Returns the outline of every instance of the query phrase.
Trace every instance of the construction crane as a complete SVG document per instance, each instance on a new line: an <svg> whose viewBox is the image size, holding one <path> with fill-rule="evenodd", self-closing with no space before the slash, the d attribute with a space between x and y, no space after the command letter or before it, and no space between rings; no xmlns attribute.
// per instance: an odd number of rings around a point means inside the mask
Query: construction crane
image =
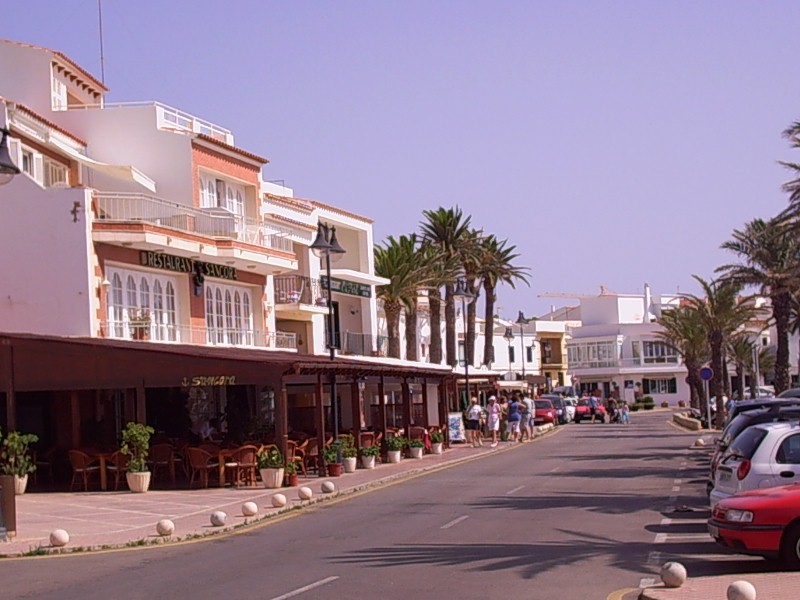
<svg viewBox="0 0 800 600"><path fill-rule="evenodd" d="M539 298L574 298L578 299L585 298L594 298L598 296L597 294L574 293L564 292L545 292L538 295ZM600 290L599 296L613 294L608 291L606 286L602 284L598 286Z"/></svg>

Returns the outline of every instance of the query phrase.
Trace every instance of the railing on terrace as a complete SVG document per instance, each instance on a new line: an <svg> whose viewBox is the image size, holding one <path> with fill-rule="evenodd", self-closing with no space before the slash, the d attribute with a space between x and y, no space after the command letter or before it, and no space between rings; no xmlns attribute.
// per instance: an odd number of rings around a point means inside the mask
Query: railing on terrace
<svg viewBox="0 0 800 600"><path fill-rule="evenodd" d="M96 192L94 196L95 219L99 221L112 222L143 222L188 233L239 240L250 244L289 252L293 252L293 245L289 235L289 230L265 221L258 221L238 216L223 209L199 209L143 194L132 193Z"/></svg>
<svg viewBox="0 0 800 600"><path fill-rule="evenodd" d="M108 338L199 345L285 349L297 349L297 337L295 333L269 332L263 330L239 328L213 328L151 323L143 324L125 320L121 321L101 321L102 335Z"/></svg>
<svg viewBox="0 0 800 600"><path fill-rule="evenodd" d="M278 276L274 277L274 286L275 300L276 304L288 304L292 303L313 304L323 306L327 306L326 298L320 280L298 275L291 275L287 276Z"/></svg>
<svg viewBox="0 0 800 600"><path fill-rule="evenodd" d="M346 332L343 335L343 346L341 350L342 354L348 354L362 356L378 356L383 357L387 356L388 346L388 337L379 335L375 336L366 333Z"/></svg>
<svg viewBox="0 0 800 600"><path fill-rule="evenodd" d="M233 146L234 142L233 134L230 130L220 127L212 123L175 108L156 101L142 101L138 102L128 102L80 105L68 106L68 110L109 109L152 107L156 108L157 128L162 129L169 129L203 134Z"/></svg>
<svg viewBox="0 0 800 600"><path fill-rule="evenodd" d="M658 365L678 365L679 361L678 357L644 357L640 358L610 359L580 361L578 362L573 361L569 363L570 368L631 368Z"/></svg>

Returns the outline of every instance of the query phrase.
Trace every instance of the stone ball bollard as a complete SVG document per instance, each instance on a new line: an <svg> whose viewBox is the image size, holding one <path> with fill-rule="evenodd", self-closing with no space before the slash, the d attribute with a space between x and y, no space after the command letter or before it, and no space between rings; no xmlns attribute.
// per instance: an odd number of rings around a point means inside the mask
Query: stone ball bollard
<svg viewBox="0 0 800 600"><path fill-rule="evenodd" d="M755 587L749 582L745 580L739 580L730 584L727 589L727 600L756 600L757 596Z"/></svg>
<svg viewBox="0 0 800 600"><path fill-rule="evenodd" d="M70 537L67 531L63 529L56 529L50 533L49 539L51 546L56 547L62 547L66 545L69 541Z"/></svg>
<svg viewBox="0 0 800 600"><path fill-rule="evenodd" d="M298 497L302 500L309 500L313 497L313 492L310 487L303 486L298 489Z"/></svg>
<svg viewBox="0 0 800 600"><path fill-rule="evenodd" d="M331 481L326 481L322 483L321 488L322 492L327 494L329 493L333 493L336 489L336 488L335 484Z"/></svg>
<svg viewBox="0 0 800 600"><path fill-rule="evenodd" d="M163 519L158 521L156 525L156 530L159 536L170 536L174 533L175 529L175 525L173 521L168 519Z"/></svg>
<svg viewBox="0 0 800 600"><path fill-rule="evenodd" d="M679 587L687 580L687 572L685 567L681 563L675 562L666 562L661 569L660 576L663 583L666 587L673 588Z"/></svg>
<svg viewBox="0 0 800 600"><path fill-rule="evenodd" d="M702 447L705 446L705 441L703 438L699 438L695 440L694 445L694 446L698 447Z"/></svg>
<svg viewBox="0 0 800 600"><path fill-rule="evenodd" d="M271 503L273 507L277 508L284 507L287 503L287 499L285 495L280 493L275 493L271 498Z"/></svg>
<svg viewBox="0 0 800 600"><path fill-rule="evenodd" d="M210 517L211 525L218 527L225 525L227 517L226 513L222 511L213 511Z"/></svg>
<svg viewBox="0 0 800 600"><path fill-rule="evenodd" d="M242 504L241 509L242 515L246 517L255 516L258 512L258 507L256 503L250 501Z"/></svg>

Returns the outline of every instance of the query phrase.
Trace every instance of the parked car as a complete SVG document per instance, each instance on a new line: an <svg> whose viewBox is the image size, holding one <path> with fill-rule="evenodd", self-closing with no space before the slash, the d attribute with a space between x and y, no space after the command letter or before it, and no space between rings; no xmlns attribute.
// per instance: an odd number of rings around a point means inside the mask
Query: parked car
<svg viewBox="0 0 800 600"><path fill-rule="evenodd" d="M800 387L796 388L793 388L785 390L777 395L778 398L800 398Z"/></svg>
<svg viewBox="0 0 800 600"><path fill-rule="evenodd" d="M754 489L773 487L800 480L800 422L793 420L786 422L765 423L746 428L732 441L728 450L719 463L716 469L714 487L710 494L710 501L712 506L736 493Z"/></svg>
<svg viewBox="0 0 800 600"><path fill-rule="evenodd" d="M575 423L579 423L583 420L591 420L591 410L588 399L581 398L576 402ZM596 408L596 416L600 423L604 422L606 417L606 410L602 404Z"/></svg>
<svg viewBox="0 0 800 600"><path fill-rule="evenodd" d="M765 423L800 419L800 404L790 406L776 405L765 408L757 408L741 412L734 417L725 427L720 436L716 441L714 453L711 460L709 485L708 492L713 488L717 466L727 451L732 441L743 431L748 427Z"/></svg>
<svg viewBox="0 0 800 600"><path fill-rule="evenodd" d="M755 398L752 394L752 391L750 387L746 387L744 394L743 399L748 400L756 398L767 397L775 397L775 390L773 386L758 386L756 390L756 394ZM734 401L739 401L740 399L738 395L738 392L734 391L732 395Z"/></svg>
<svg viewBox="0 0 800 600"><path fill-rule="evenodd" d="M556 394L546 394L541 396L541 399L550 400L556 411L558 425L565 424L568 422L567 413L567 406L564 398Z"/></svg>
<svg viewBox="0 0 800 600"><path fill-rule="evenodd" d="M737 415L744 411L752 410L758 408L767 408L773 406L800 406L800 398L784 397L783 398L769 397L742 401L734 403L730 408L727 420L729 422Z"/></svg>
<svg viewBox="0 0 800 600"><path fill-rule="evenodd" d="M535 406L535 411L534 420L535 424L557 423L557 414L556 409L550 399L540 398L534 400Z"/></svg>
<svg viewBox="0 0 800 600"><path fill-rule="evenodd" d="M747 491L722 500L715 506L707 525L710 535L720 544L744 554L751 554L772 558L780 557L790 569L800 569L800 509L800 485L793 484L771 488Z"/></svg>

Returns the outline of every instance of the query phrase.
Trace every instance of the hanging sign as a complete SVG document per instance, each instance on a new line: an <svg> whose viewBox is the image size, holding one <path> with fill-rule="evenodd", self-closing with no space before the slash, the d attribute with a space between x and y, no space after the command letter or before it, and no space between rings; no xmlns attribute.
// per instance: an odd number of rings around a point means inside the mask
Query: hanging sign
<svg viewBox="0 0 800 600"><path fill-rule="evenodd" d="M370 285L347 281L335 278L331 278L331 290L334 292L366 298L370 298L372 295L372 289ZM323 286L327 286L327 277L322 275L321 280Z"/></svg>

